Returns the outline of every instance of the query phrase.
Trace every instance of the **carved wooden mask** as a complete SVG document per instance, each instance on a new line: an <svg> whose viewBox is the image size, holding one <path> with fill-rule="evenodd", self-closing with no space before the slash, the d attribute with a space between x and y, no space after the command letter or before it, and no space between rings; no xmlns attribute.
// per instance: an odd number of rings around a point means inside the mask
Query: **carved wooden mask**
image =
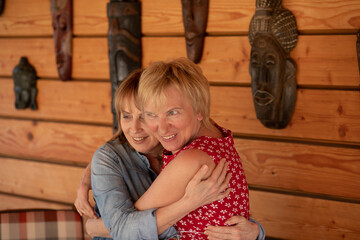
<svg viewBox="0 0 360 240"><path fill-rule="evenodd" d="M51 0L50 5L51 3L52 24L54 33L53 34L55 50L56 58L56 62L59 76L61 80L70 80L72 71L72 45L73 23L73 4L72 0Z"/></svg>
<svg viewBox="0 0 360 240"><path fill-rule="evenodd" d="M109 21L108 39L110 74L112 93L112 108L114 132L117 128L116 113L113 103L114 96L119 84L134 70L141 68L141 3L137 1L125 0L111 0L108 4L107 8Z"/></svg>
<svg viewBox="0 0 360 240"><path fill-rule="evenodd" d="M29 107L33 110L37 110L36 97L37 93L36 82L37 78L35 68L29 64L27 57L21 57L19 64L14 68L13 73L14 86L15 96L15 105L16 109L25 109Z"/></svg>
<svg viewBox="0 0 360 240"><path fill-rule="evenodd" d="M5 0L0 0L0 15L3 13L5 5Z"/></svg>
<svg viewBox="0 0 360 240"><path fill-rule="evenodd" d="M295 47L297 40L297 32L295 19L291 12L281 7L281 0L256 0L256 12L251 21L249 32L249 40L252 46L251 51L249 70L251 77L251 83L253 100L257 117L265 127L279 129L285 128L290 121L294 110L296 99L296 64L290 57L289 53Z"/></svg>
<svg viewBox="0 0 360 240"><path fill-rule="evenodd" d="M189 59L196 63L200 62L202 56L203 50L204 40L208 16L209 0L181 0L182 6L183 22L185 31L186 45L187 55Z"/></svg>

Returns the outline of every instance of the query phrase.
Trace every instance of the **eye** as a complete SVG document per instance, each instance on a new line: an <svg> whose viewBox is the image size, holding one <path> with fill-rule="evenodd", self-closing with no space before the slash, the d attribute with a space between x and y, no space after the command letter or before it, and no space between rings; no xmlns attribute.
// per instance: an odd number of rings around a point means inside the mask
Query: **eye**
<svg viewBox="0 0 360 240"><path fill-rule="evenodd" d="M257 53L253 53L251 56L251 60L250 58L251 64L256 65L260 64L259 63L259 55Z"/></svg>
<svg viewBox="0 0 360 240"><path fill-rule="evenodd" d="M273 67L271 66L275 65L276 61L275 56L271 55L268 55L266 59L266 62L265 63L267 67Z"/></svg>
<svg viewBox="0 0 360 240"><path fill-rule="evenodd" d="M145 114L146 118L150 119L154 119L158 116L155 114L150 112L146 112Z"/></svg>
<svg viewBox="0 0 360 240"><path fill-rule="evenodd" d="M180 112L177 110L171 110L166 114L169 116L175 116L179 114Z"/></svg>

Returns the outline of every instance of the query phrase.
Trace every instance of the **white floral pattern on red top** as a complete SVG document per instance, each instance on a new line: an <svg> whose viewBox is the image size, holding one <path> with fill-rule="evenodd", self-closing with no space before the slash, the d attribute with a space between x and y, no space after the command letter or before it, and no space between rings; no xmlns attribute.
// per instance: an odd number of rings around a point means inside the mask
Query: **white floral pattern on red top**
<svg viewBox="0 0 360 240"><path fill-rule="evenodd" d="M224 157L229 164L228 172L232 172L232 178L228 186L233 189L232 190L229 195L225 198L199 208L190 213L175 224L175 226L180 235L180 239L185 240L195 239L198 240L207 239L207 236L202 233L208 225L220 226L224 226L227 219L235 215L241 215L249 219L249 194L248 187L241 161L239 156L234 146L234 143L231 131L216 125L217 127L222 133L224 137L220 138L215 138L204 136L198 137L189 144L173 155L169 154L169 152L164 151L164 156L162 170L182 151L190 149L198 149L204 151L213 159L216 164Z"/></svg>

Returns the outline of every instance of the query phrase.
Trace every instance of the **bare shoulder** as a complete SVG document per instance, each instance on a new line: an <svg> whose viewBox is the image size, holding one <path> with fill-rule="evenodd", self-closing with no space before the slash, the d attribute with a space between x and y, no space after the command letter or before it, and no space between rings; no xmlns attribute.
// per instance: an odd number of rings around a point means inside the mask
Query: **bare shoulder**
<svg viewBox="0 0 360 240"><path fill-rule="evenodd" d="M206 153L205 152L198 149L188 149L190 150L185 150L181 152L178 156L176 156L168 166L169 167L173 168L196 169L198 170L201 166L205 164L208 165L209 169L212 170L215 166L215 164L211 157Z"/></svg>

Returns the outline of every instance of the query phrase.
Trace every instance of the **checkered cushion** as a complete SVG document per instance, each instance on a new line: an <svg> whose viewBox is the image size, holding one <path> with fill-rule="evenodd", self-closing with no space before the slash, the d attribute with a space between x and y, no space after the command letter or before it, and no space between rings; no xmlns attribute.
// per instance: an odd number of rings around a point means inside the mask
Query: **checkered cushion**
<svg viewBox="0 0 360 240"><path fill-rule="evenodd" d="M80 240L84 239L83 232L82 219L76 211L72 210L21 210L17 211L0 212L0 240L21 240L25 239L32 240L73 240Z"/></svg>

